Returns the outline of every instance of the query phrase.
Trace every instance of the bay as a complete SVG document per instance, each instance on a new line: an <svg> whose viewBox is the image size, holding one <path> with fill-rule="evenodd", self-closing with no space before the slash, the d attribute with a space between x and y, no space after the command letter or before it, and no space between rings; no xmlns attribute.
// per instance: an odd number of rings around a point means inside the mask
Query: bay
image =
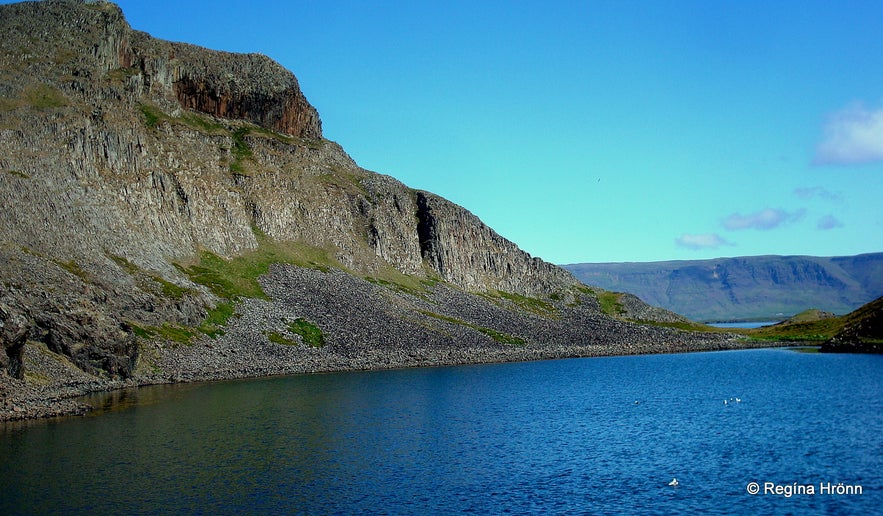
<svg viewBox="0 0 883 516"><path fill-rule="evenodd" d="M883 505L883 356L835 355L768 349L740 351L579 359L503 364L295 376L243 381L142 388L94 400L106 406L98 415L5 427L0 436L0 514L335 513L403 514L518 513L562 514L620 512L648 514L703 513L868 513ZM821 494L822 485L861 487L861 494ZM757 482L762 492L749 495L749 483Z"/></svg>
<svg viewBox="0 0 883 516"><path fill-rule="evenodd" d="M752 321L730 322L715 322L707 323L709 326L721 328L742 328L747 329L773 325L782 321L776 320L774 321Z"/></svg>

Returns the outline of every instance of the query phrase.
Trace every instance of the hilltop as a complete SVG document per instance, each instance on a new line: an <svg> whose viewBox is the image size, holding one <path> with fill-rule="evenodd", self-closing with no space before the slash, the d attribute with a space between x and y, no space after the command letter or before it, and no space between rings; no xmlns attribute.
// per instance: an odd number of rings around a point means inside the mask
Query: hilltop
<svg viewBox="0 0 883 516"><path fill-rule="evenodd" d="M733 348L755 345L729 335L679 331L685 319L632 297L584 285L567 271L526 253L465 209L429 192L411 189L394 178L360 168L341 147L323 136L320 116L304 96L294 75L264 55L229 53L160 40L130 28L119 8L112 3L61 0L0 6L0 200L0 337L5 353L0 353L0 420L82 411L70 397L90 391L146 384L320 371Z"/></svg>
<svg viewBox="0 0 883 516"><path fill-rule="evenodd" d="M832 257L794 256L760 256L678 261L627 263L572 264L563 266L583 282L611 290L630 292L644 301L701 321L764 320L783 319L812 308L844 315L883 294L883 252L852 256Z"/></svg>
<svg viewBox="0 0 883 516"><path fill-rule="evenodd" d="M883 353L883 296L849 313L841 316L815 309L807 310L779 323L758 328L738 330L742 333L753 338L770 340L799 341L820 345L820 351L825 352L866 353Z"/></svg>

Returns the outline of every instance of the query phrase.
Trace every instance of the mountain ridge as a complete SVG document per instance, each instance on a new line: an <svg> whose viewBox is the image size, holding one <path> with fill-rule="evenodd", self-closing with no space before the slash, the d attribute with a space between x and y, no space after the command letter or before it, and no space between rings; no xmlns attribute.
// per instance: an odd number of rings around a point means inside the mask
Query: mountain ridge
<svg viewBox="0 0 883 516"><path fill-rule="evenodd" d="M616 296L582 284L570 272L527 254L462 207L429 192L409 188L394 178L360 168L339 145L324 138L318 114L301 93L294 75L263 55L228 53L159 40L130 28L118 6L107 2L55 1L0 5L0 200L7 209L0 212L0 365L0 420L82 411L69 397L89 391L146 384L320 371L736 348L757 345L720 334L687 333L665 326L683 324L683 318L628 296Z"/></svg>
<svg viewBox="0 0 883 516"><path fill-rule="evenodd" d="M782 319L810 308L845 314L883 294L883 253L866 253L861 255L832 257L766 255L698 260L681 260L654 262L589 263L561 265L583 281L606 289L633 293L647 303L675 311L695 320L716 321L748 319L769 320Z"/></svg>

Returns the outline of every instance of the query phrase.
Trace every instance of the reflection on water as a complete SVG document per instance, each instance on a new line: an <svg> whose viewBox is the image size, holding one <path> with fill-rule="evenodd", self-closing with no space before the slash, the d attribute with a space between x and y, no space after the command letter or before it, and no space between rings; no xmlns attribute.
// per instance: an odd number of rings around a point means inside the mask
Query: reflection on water
<svg viewBox="0 0 883 516"><path fill-rule="evenodd" d="M625 510L645 514L700 513L868 513L883 504L883 404L880 356L808 354L781 349L549 361L526 363L296 376L214 383L148 387L93 397L102 412L101 417L67 418L0 434L0 478L9 479L0 497L0 514L66 513L462 513L613 513ZM861 497L749 496L745 487L750 482L843 482L865 486ZM674 476L679 486L667 486Z"/></svg>
<svg viewBox="0 0 883 516"><path fill-rule="evenodd" d="M77 399L93 408L89 413L88 416L98 416L110 412L129 409L138 406L144 406L179 398L192 389L204 387L211 384L163 384L139 387L106 392L93 393Z"/></svg>

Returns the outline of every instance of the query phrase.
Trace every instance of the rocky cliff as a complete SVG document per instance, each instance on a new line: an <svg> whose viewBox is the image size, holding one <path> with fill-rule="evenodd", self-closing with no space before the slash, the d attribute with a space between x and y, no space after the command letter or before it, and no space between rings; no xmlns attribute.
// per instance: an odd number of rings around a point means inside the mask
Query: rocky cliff
<svg viewBox="0 0 883 516"><path fill-rule="evenodd" d="M326 369L531 358L549 356L701 349L723 346L721 337L691 335L624 322L660 313L632 303L615 319L602 313L597 291L583 286L569 272L526 254L459 205L359 167L339 146L323 138L319 116L302 94L293 75L265 56L232 54L158 40L129 28L119 8L111 3L61 0L0 6L0 202L0 277L3 289L0 309L7 374L24 379L16 388L101 381L154 382Z"/></svg>

